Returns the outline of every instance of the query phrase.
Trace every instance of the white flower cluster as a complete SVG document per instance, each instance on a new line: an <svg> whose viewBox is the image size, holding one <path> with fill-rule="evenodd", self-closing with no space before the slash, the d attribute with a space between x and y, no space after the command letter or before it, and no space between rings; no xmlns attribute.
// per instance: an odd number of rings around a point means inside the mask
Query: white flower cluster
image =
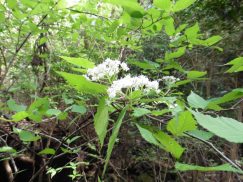
<svg viewBox="0 0 243 182"><path fill-rule="evenodd" d="M164 81L165 85L169 86L180 80L180 79L173 76L163 76L162 79Z"/></svg>
<svg viewBox="0 0 243 182"><path fill-rule="evenodd" d="M116 60L112 60L109 58L107 58L104 62L91 69L88 69L87 71L86 78L93 80L91 81L96 81L101 80L107 77L111 77L119 73L120 69L120 68L125 71L128 71L129 69L126 63L121 63L120 61Z"/></svg>
<svg viewBox="0 0 243 182"><path fill-rule="evenodd" d="M114 81L113 82L110 88L108 88L108 94L110 98L115 98L117 95L122 94L123 94L122 90L127 89L137 90L141 89L142 90L146 93L150 92L152 90L156 91L158 93L160 92L159 87L159 82L157 81L150 81L146 76L142 75L136 77L132 77L129 75L126 76L118 80Z"/></svg>

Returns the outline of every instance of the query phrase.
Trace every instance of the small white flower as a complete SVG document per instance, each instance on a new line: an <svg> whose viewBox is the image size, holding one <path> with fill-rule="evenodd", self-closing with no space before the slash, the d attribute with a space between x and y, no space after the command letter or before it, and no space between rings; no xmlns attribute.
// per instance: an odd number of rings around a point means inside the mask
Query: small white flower
<svg viewBox="0 0 243 182"><path fill-rule="evenodd" d="M126 63L122 63L120 64L121 68L125 71L128 71L129 69L129 68Z"/></svg>
<svg viewBox="0 0 243 182"><path fill-rule="evenodd" d="M180 79L173 76L165 76L163 77L162 78L163 82L164 80L165 85L169 86L180 80Z"/></svg>
<svg viewBox="0 0 243 182"><path fill-rule="evenodd" d="M112 60L109 58L107 58L104 62L91 69L88 69L87 72L86 76L90 78L91 80L96 81L104 79L107 77L111 77L118 74L120 71L120 66L123 71L128 71L129 69L126 63L121 63L120 61L116 60Z"/></svg>
<svg viewBox="0 0 243 182"><path fill-rule="evenodd" d="M107 91L109 96L111 99L116 97L116 96L124 94L123 91L125 89L138 90L142 90L145 94L151 92L149 91L153 90L157 93L159 93L161 91L157 88L159 88L159 84L158 81L149 81L149 80L146 76L142 75L136 77L132 77L129 75L125 76L125 77L115 81L113 81L112 85L108 89Z"/></svg>

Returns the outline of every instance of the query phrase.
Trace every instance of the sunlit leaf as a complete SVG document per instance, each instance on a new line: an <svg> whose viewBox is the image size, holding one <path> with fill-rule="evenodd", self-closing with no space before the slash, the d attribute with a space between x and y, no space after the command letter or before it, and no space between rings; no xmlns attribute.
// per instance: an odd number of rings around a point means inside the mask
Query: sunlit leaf
<svg viewBox="0 0 243 182"><path fill-rule="evenodd" d="M70 63L77 66L84 68L92 68L96 65L94 63L84 58L76 58L72 57L60 56L60 57L69 63Z"/></svg>
<svg viewBox="0 0 243 182"><path fill-rule="evenodd" d="M101 98L103 99L100 99L97 111L94 118L94 122L95 130L99 138L99 140L102 148L104 141L107 131L108 121L109 117L108 112L108 106L106 104L106 98Z"/></svg>
<svg viewBox="0 0 243 182"><path fill-rule="evenodd" d="M97 94L106 94L107 92L107 86L92 82L88 80L84 77L80 75L73 74L62 72L56 72L66 79L68 83L79 91L83 93L92 94L96 95Z"/></svg>
<svg viewBox="0 0 243 182"><path fill-rule="evenodd" d="M103 171L103 177L106 171L107 166L110 159L113 148L119 132L123 119L125 116L127 108L125 107L121 112L119 115L117 122L116 122L112 131L112 134L109 140L107 152L105 160L105 163Z"/></svg>
<svg viewBox="0 0 243 182"><path fill-rule="evenodd" d="M180 11L185 9L194 3L196 0L179 0L177 1L176 2L174 6L173 9L174 12Z"/></svg>
<svg viewBox="0 0 243 182"><path fill-rule="evenodd" d="M224 164L217 166L207 167L194 165L179 163L180 162L176 162L175 166L176 170L183 171L200 171L204 172L213 171L222 171L238 173L243 174L243 171L241 170L239 170L233 167L229 164Z"/></svg>
<svg viewBox="0 0 243 182"><path fill-rule="evenodd" d="M243 123L237 121L231 118L223 117L211 117L213 116L203 114L199 112L191 111L195 117L198 123L203 127L209 131L220 137L225 139L231 142L238 143L243 143Z"/></svg>
<svg viewBox="0 0 243 182"><path fill-rule="evenodd" d="M188 111L183 111L185 112L180 112L177 116L168 122L167 126L167 130L171 132L172 134L176 136L180 136L184 135L184 132L194 130L198 127L196 127L196 122L192 116L192 114Z"/></svg>

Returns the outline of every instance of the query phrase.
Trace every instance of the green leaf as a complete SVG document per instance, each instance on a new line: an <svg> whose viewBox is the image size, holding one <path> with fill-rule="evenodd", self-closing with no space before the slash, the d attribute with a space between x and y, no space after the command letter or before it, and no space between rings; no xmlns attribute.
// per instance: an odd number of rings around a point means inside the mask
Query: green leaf
<svg viewBox="0 0 243 182"><path fill-rule="evenodd" d="M0 153L16 153L17 151L13 148L9 146L2 146L4 147L0 147Z"/></svg>
<svg viewBox="0 0 243 182"><path fill-rule="evenodd" d="M116 0L106 0L103 2L106 2L120 6L122 6L125 10L130 12L133 11L138 11L142 13L144 12L144 10L136 0L122 0L124 1Z"/></svg>
<svg viewBox="0 0 243 182"><path fill-rule="evenodd" d="M47 37L42 37L39 41L39 45L41 45L47 42L48 41Z"/></svg>
<svg viewBox="0 0 243 182"><path fill-rule="evenodd" d="M221 104L231 101L235 100L239 98L243 97L243 88L237 88L226 94L222 97L215 99L210 102L210 104Z"/></svg>
<svg viewBox="0 0 243 182"><path fill-rule="evenodd" d="M177 48L179 49L175 52L170 53L166 52L165 56L165 60L170 60L171 59L178 58L185 54L186 47L179 47L181 48Z"/></svg>
<svg viewBox="0 0 243 182"><path fill-rule="evenodd" d="M137 123L137 126L139 130L141 135L146 141L155 145L166 151L171 153L174 157L179 158L182 154L184 150L175 140L168 135L161 131L155 128L149 127L151 126L139 125Z"/></svg>
<svg viewBox="0 0 243 182"><path fill-rule="evenodd" d="M223 117L217 117L215 118L209 115L205 115L201 113L193 111L191 111L195 117L198 123L203 127L209 131L220 137L221 137L231 142L238 143L243 143L243 123L237 121L231 118Z"/></svg>
<svg viewBox="0 0 243 182"><path fill-rule="evenodd" d="M82 105L72 105L72 107L71 112L80 113L81 114L85 114L87 111L86 107Z"/></svg>
<svg viewBox="0 0 243 182"><path fill-rule="evenodd" d="M121 112L119 115L118 119L114 126L112 133L112 134L109 140L107 152L105 160L105 166L104 164L103 175L102 173L103 177L106 171L107 166L110 159L113 148L119 132L122 122L122 121L125 116L127 110L126 106Z"/></svg>
<svg viewBox="0 0 243 182"><path fill-rule="evenodd" d="M230 73L243 71L243 57L239 57L227 63L226 65L232 65L232 67L225 72Z"/></svg>
<svg viewBox="0 0 243 182"><path fill-rule="evenodd" d="M164 20L163 19L163 23L165 27L165 31L168 36L172 36L175 32L174 19L171 17L168 18Z"/></svg>
<svg viewBox="0 0 243 182"><path fill-rule="evenodd" d="M193 26L186 29L185 32L186 37L187 35L188 40L192 41L193 40L197 38L198 37L198 33L200 29L199 28L198 22L197 24L196 22L194 26L193 24Z"/></svg>
<svg viewBox="0 0 243 182"><path fill-rule="evenodd" d="M17 0L6 0L7 4L10 9L16 9L14 8L18 7L17 2Z"/></svg>
<svg viewBox="0 0 243 182"><path fill-rule="evenodd" d="M141 135L146 141L150 143L155 145L160 146L160 143L154 138L156 137L154 137L152 132L146 128L147 127L142 125L136 124L137 128L138 128ZM163 148L162 145L161 148Z"/></svg>
<svg viewBox="0 0 243 182"><path fill-rule="evenodd" d="M167 125L167 130L171 132L173 135L177 136L181 136L185 135L183 133L187 131L195 130L197 128L196 126L196 122L192 116L192 114L188 111L183 111L185 112L180 112L178 116L169 121Z"/></svg>
<svg viewBox="0 0 243 182"><path fill-rule="evenodd" d="M95 95L100 94L106 94L107 92L107 86L96 83L89 81L84 77L79 75L67 73L65 72L56 72L59 74L67 80L67 82L77 90L83 93L91 94Z"/></svg>
<svg viewBox="0 0 243 182"><path fill-rule="evenodd" d="M198 95L191 91L191 93L187 98L187 100L189 104L192 108L198 108L205 109L207 106L209 102L204 99Z"/></svg>
<svg viewBox="0 0 243 182"><path fill-rule="evenodd" d="M49 109L48 111L47 109L46 115L50 116L54 116L52 115L57 116L61 114L61 111L58 109Z"/></svg>
<svg viewBox="0 0 243 182"><path fill-rule="evenodd" d="M155 69L159 67L159 64L157 63L155 63L151 61L141 61L133 60L129 60L128 63L134 65L138 67L146 70L147 69Z"/></svg>
<svg viewBox="0 0 243 182"><path fill-rule="evenodd" d="M106 104L106 98L104 97L101 99L100 99L97 111L94 118L94 124L95 130L98 136L100 143L101 147L103 146L104 140L107 133L107 129L109 116L108 111L109 107Z"/></svg>
<svg viewBox="0 0 243 182"><path fill-rule="evenodd" d="M174 12L180 11L185 9L194 3L196 0L179 0L177 1L176 2L174 6L173 9Z"/></svg>
<svg viewBox="0 0 243 182"><path fill-rule="evenodd" d="M29 115L28 117L34 121L39 122L42 120L43 114L44 116L49 108L49 102L48 98L37 98L29 107L27 110L27 111Z"/></svg>
<svg viewBox="0 0 243 182"><path fill-rule="evenodd" d="M166 151L171 153L175 158L179 159L184 151L184 148L180 145L172 138L168 135L161 131L156 131L153 135L160 143L163 147L164 151L165 149Z"/></svg>
<svg viewBox="0 0 243 182"><path fill-rule="evenodd" d="M70 63L77 66L85 68L92 68L96 65L94 63L84 58L77 58L62 56L60 56L60 57L69 63Z"/></svg>
<svg viewBox="0 0 243 182"><path fill-rule="evenodd" d="M12 99L11 99L7 101L8 108L12 111L20 112L21 111L25 111L27 107L23 105L20 105L16 104L16 102Z"/></svg>
<svg viewBox="0 0 243 182"><path fill-rule="evenodd" d="M243 171L241 170L239 170L233 167L229 164L225 164L217 166L209 167L199 166L195 165L185 164L177 162L176 162L175 166L176 170L183 171L200 171L204 172L215 171L222 171L233 172L243 174Z"/></svg>
<svg viewBox="0 0 243 182"><path fill-rule="evenodd" d="M164 109L162 110L155 110L151 111L151 115L156 116L161 116L171 111L168 109Z"/></svg>
<svg viewBox="0 0 243 182"><path fill-rule="evenodd" d="M45 114L48 109L49 109L49 102L48 98L37 98L29 107L27 111L29 112L33 112L38 111L43 114Z"/></svg>
<svg viewBox="0 0 243 182"><path fill-rule="evenodd" d="M140 117L147 114L151 113L151 111L145 108L134 108L133 116L136 117Z"/></svg>
<svg viewBox="0 0 243 182"><path fill-rule="evenodd" d="M57 118L60 120L65 120L67 118L68 114L67 112L63 112L59 114Z"/></svg>
<svg viewBox="0 0 243 182"><path fill-rule="evenodd" d="M55 155L56 151L52 148L46 148L44 149L37 154L39 155Z"/></svg>
<svg viewBox="0 0 243 182"><path fill-rule="evenodd" d="M23 5L27 6L32 8L36 6L38 2L34 1L26 0L20 0Z"/></svg>
<svg viewBox="0 0 243 182"><path fill-rule="evenodd" d="M156 7L160 8L161 10L170 11L172 3L171 0L154 0L153 3Z"/></svg>
<svg viewBox="0 0 243 182"><path fill-rule="evenodd" d="M23 111L19 112L13 115L12 117L13 121L17 122L22 120L29 116L29 115L26 111Z"/></svg>
<svg viewBox="0 0 243 182"><path fill-rule="evenodd" d="M208 140L214 136L211 132L207 132L202 130L192 130L194 131L190 131L186 132L189 133L189 134L194 136L203 140Z"/></svg>
<svg viewBox="0 0 243 182"><path fill-rule="evenodd" d="M188 71L187 74L187 78L190 79L197 79L202 77L206 75L207 74L206 70L205 72L197 71Z"/></svg>
<svg viewBox="0 0 243 182"><path fill-rule="evenodd" d="M211 46L217 43L221 40L222 40L222 37L220 36L213 36L205 40L203 40L204 45L207 46Z"/></svg>
<svg viewBox="0 0 243 182"><path fill-rule="evenodd" d="M20 140L24 141L25 142L29 142L36 141L40 139L41 139L41 137L37 135L36 135L31 132L16 128L13 129L15 134L16 132L19 136Z"/></svg>

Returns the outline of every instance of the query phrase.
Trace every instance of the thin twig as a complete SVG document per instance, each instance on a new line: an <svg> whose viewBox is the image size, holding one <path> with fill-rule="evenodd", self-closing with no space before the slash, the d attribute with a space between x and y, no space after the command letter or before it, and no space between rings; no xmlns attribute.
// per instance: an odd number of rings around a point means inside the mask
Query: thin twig
<svg viewBox="0 0 243 182"><path fill-rule="evenodd" d="M229 163L237 169L240 170L242 170L239 165L234 162L226 156L218 149L210 142L202 139L193 135L190 134L186 132L183 133L185 134L200 141L209 146L222 157L225 161ZM146 116L154 120L158 121L163 124L167 124L165 123L161 120L151 116L147 115Z"/></svg>
<svg viewBox="0 0 243 182"><path fill-rule="evenodd" d="M218 149L210 142L207 141L195 136L190 134L186 132L183 133L191 137L201 141L202 142L209 146L216 152L227 162L228 162L237 169L240 170L242 170L239 165L234 162L226 156Z"/></svg>

